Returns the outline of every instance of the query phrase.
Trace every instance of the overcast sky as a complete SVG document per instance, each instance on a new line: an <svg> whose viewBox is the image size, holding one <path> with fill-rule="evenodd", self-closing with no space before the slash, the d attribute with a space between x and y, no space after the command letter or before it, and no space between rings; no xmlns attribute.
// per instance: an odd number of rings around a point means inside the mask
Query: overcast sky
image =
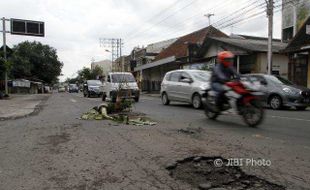
<svg viewBox="0 0 310 190"><path fill-rule="evenodd" d="M1 1L0 6L1 17L26 19L44 21L46 34L44 38L12 35L7 34L7 42L10 47L20 42L27 40L31 41L36 40L49 45L57 49L59 59L64 63L62 79L75 76L76 71L85 66L89 67L92 57L96 61L112 58L109 52L105 52L105 47L100 47L99 38L122 38L124 41L124 53L128 54L133 47L138 45L142 46L147 44L180 36L204 27L208 26L208 19L203 15L214 12L215 16L211 17L211 22L228 23L240 19L240 12L246 18L264 10L257 6L264 2L264 0L180 0L80 0L10 0L8 1ZM222 29L221 30L228 34L233 33L267 37L267 19L265 14L262 15ZM279 39L281 35L281 11L275 12L274 25L274 36ZM243 7L248 7L253 10L248 11L245 9L236 13L230 14ZM227 20L220 20L225 17ZM237 18L233 18L234 14Z"/></svg>

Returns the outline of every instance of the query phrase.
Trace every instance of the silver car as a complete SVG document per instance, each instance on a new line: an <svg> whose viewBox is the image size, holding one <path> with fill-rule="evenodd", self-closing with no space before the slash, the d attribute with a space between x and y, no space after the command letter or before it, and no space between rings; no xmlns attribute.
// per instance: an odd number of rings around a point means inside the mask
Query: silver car
<svg viewBox="0 0 310 190"><path fill-rule="evenodd" d="M166 74L161 84L161 97L163 105L168 105L172 101L185 102L193 105L193 107L197 109L201 107L202 103L201 98L204 91L210 87L209 82L212 74L208 71L196 70L175 70L167 73Z"/></svg>
<svg viewBox="0 0 310 190"><path fill-rule="evenodd" d="M266 94L266 98L265 100L266 104L270 106L272 109L280 109L283 107L294 107L298 110L305 110L310 104L310 89L306 88L307 87L298 86L294 84L290 81L282 77L273 75L259 74L249 74L247 75L243 75L252 81L258 81L262 84L260 90Z"/></svg>

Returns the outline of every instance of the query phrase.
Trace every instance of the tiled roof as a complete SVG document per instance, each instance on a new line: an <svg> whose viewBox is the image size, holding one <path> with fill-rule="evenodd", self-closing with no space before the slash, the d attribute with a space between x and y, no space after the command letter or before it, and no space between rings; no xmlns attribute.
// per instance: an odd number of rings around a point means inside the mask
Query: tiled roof
<svg viewBox="0 0 310 190"><path fill-rule="evenodd" d="M154 43L147 45L146 50L147 53L154 53L159 54L160 52L168 47L178 39L176 38L171 39L167 40Z"/></svg>
<svg viewBox="0 0 310 190"><path fill-rule="evenodd" d="M228 37L227 35L212 26L208 26L210 27L207 27L189 34L181 37L164 50L158 54L154 60L158 60L173 56L177 58L186 57L187 55L188 48L188 44L191 43L202 44L207 36L222 37Z"/></svg>
<svg viewBox="0 0 310 190"><path fill-rule="evenodd" d="M268 50L268 40L265 38L257 38L249 36L242 36L239 38L234 38L236 37L228 38L214 37L210 37L210 39L214 39L213 40L222 42L233 46L238 47L242 49L250 51L267 52ZM285 43L283 43L278 40L273 40L273 47L272 49L274 53L278 53L286 47L288 45Z"/></svg>
<svg viewBox="0 0 310 190"><path fill-rule="evenodd" d="M306 32L307 24L309 28L310 22L310 17L308 17L308 18L304 23L303 25L292 40L290 41L288 45L284 51L287 52L292 52L301 51L303 47L308 46L310 46L310 34L306 34Z"/></svg>

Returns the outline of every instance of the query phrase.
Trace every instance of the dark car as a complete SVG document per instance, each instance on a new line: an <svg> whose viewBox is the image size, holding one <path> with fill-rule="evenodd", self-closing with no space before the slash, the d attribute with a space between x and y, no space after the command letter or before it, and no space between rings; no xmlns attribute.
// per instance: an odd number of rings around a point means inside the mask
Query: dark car
<svg viewBox="0 0 310 190"><path fill-rule="evenodd" d="M83 93L84 97L89 97L93 96L100 97L102 94L101 88L100 87L102 86L102 82L99 80L86 80L88 81L84 82L83 87Z"/></svg>
<svg viewBox="0 0 310 190"><path fill-rule="evenodd" d="M77 84L69 84L69 93L75 93L73 92L78 93L79 92L79 88L78 88Z"/></svg>
<svg viewBox="0 0 310 190"><path fill-rule="evenodd" d="M245 75L249 80L254 81L258 81L262 84L261 89L266 95L266 102L271 108L276 110L280 109L284 107L294 107L298 110L305 110L310 104L310 89L305 87L299 86L288 80L282 77L274 75L260 74L249 74Z"/></svg>

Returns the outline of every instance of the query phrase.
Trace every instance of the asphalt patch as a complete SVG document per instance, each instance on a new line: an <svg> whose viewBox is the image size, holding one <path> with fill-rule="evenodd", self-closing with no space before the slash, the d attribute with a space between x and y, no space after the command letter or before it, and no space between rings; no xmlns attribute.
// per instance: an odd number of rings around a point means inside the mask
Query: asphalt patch
<svg viewBox="0 0 310 190"><path fill-rule="evenodd" d="M191 157L180 160L166 168L169 172L170 176L177 180L179 180L189 184L195 188L206 190L271 190L285 190L285 186L278 185L265 180L253 175L248 175L242 171L240 167L230 166L216 167L214 163L215 159L220 159L223 161L223 165L227 164L229 161L220 157Z"/></svg>

